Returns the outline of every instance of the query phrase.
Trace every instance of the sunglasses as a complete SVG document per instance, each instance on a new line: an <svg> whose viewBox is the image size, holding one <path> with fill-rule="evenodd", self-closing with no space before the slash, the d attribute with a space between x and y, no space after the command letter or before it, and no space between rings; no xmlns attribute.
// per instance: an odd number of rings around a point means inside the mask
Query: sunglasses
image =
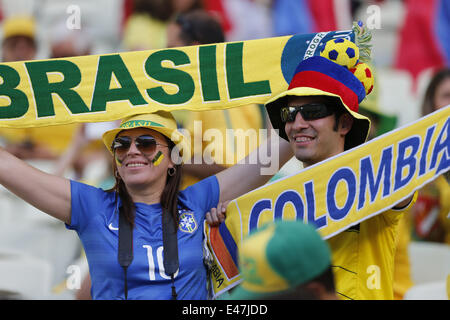
<svg viewBox="0 0 450 320"><path fill-rule="evenodd" d="M156 151L157 145L167 147L169 146L157 143L154 137L149 135L142 135L134 139L134 143L138 150L145 155L152 155ZM111 147L114 152L117 156L117 157L121 158L126 155L133 141L132 137L126 136L121 136L115 138Z"/></svg>
<svg viewBox="0 0 450 320"><path fill-rule="evenodd" d="M295 121L296 116L299 111L303 119L307 121L314 120L326 117L333 114L334 112L333 108L332 108L327 105L323 103L309 103L311 104L306 104L299 106L293 106L285 107L281 108L281 122L291 122Z"/></svg>

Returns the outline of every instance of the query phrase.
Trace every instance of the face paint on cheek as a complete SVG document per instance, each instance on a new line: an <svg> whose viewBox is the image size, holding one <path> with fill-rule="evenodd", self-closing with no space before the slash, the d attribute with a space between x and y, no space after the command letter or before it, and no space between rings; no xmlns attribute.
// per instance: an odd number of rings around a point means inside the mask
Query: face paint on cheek
<svg viewBox="0 0 450 320"><path fill-rule="evenodd" d="M116 164L120 167L122 166L123 161L119 159L115 156L115 158L114 156Z"/></svg>
<svg viewBox="0 0 450 320"><path fill-rule="evenodd" d="M158 166L162 161L164 157L164 156L161 151L158 151L158 152L152 161L152 162L154 166Z"/></svg>

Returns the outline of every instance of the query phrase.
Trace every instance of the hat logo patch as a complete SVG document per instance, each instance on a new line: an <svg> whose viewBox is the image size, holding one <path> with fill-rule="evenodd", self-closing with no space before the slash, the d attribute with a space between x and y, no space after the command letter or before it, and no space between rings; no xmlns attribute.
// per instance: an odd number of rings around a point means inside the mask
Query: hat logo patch
<svg viewBox="0 0 450 320"><path fill-rule="evenodd" d="M165 127L164 126L158 123L152 121L146 120L132 120L124 123L119 127L122 128L132 128L144 126Z"/></svg>

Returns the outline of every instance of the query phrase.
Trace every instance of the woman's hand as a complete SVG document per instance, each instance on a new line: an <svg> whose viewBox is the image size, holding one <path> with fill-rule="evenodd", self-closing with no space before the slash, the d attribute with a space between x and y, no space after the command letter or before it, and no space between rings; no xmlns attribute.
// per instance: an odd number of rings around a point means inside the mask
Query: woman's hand
<svg viewBox="0 0 450 320"><path fill-rule="evenodd" d="M225 220L226 213L226 209L230 201L225 201L223 202L219 202L217 208L211 208L210 212L206 212L206 218L207 222L211 227L215 227L219 225Z"/></svg>

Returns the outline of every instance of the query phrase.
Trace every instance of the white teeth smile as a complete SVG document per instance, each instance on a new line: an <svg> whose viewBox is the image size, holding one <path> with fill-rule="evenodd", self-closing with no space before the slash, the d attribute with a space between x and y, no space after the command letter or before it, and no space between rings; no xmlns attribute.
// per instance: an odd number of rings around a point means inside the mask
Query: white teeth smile
<svg viewBox="0 0 450 320"><path fill-rule="evenodd" d="M298 142L304 142L313 140L312 138L308 137L299 137L295 138L295 141Z"/></svg>
<svg viewBox="0 0 450 320"><path fill-rule="evenodd" d="M125 165L128 167L139 167L144 166L147 164L139 163L132 163Z"/></svg>

